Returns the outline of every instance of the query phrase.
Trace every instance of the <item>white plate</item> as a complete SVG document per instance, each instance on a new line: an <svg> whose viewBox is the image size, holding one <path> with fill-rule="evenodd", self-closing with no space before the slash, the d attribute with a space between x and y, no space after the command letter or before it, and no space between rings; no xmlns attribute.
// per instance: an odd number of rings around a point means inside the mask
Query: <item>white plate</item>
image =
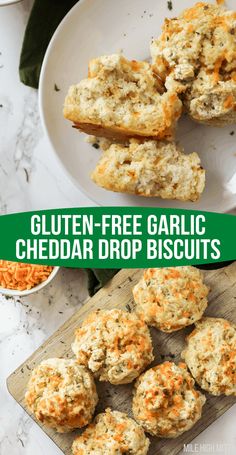
<svg viewBox="0 0 236 455"><path fill-rule="evenodd" d="M0 7L3 6L11 5L12 4L18 3L23 0L0 0Z"/></svg>
<svg viewBox="0 0 236 455"><path fill-rule="evenodd" d="M98 205L119 205L172 207L224 212L234 207L236 202L236 126L232 126L221 129L197 125L186 118L181 119L177 135L187 152L197 151L207 172L207 186L199 203L180 203L176 201L168 201L157 198L152 199L109 192L98 187L90 180L89 175L99 158L100 152L85 142L85 136L72 128L71 123L63 118L62 111L63 103L69 86L81 80L87 73L88 62L91 58L104 54L114 53L122 49L128 58L143 59L149 57L149 43L152 36L157 36L160 32L162 23L165 17L179 14L185 7L189 7L194 4L194 0L173 0L173 11L168 10L166 0L80 0L63 20L53 37L46 54L41 74L40 85L40 107L41 117L52 146L65 169L75 183ZM236 4L235 0L227 0L227 6L235 9ZM55 92L55 84L61 90ZM230 135L231 131L235 131L235 136Z"/></svg>

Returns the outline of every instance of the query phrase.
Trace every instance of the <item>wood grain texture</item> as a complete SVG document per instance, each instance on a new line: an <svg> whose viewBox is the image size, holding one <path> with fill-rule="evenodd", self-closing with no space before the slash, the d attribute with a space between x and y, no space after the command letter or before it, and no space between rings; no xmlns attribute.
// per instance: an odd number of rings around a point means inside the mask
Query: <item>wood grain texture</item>
<svg viewBox="0 0 236 455"><path fill-rule="evenodd" d="M132 289L141 276L142 270L122 270L102 289L93 297L86 302L80 310L76 313L25 362L7 379L8 391L25 410L24 397L27 383L32 369L45 358L56 357L72 357L71 344L76 329L90 312L99 308L107 309L116 307L129 309L133 307ZM204 271L206 283L210 286L209 305L205 314L210 316L223 317L236 322L236 262L229 266L221 269L210 271ZM207 394L207 402L204 408L202 418L193 428L176 439L163 439L151 438L151 443L149 455L175 455L187 444L235 403L236 399L232 397L214 397ZM191 331L192 327L170 334L165 334L155 329L151 329L154 347L155 359L154 364L167 360L178 361L185 342L185 336ZM126 412L131 416L132 384L128 385L115 386L98 382L97 386L100 399L97 411L102 411L107 407ZM71 444L78 431L68 434L59 434L41 425L41 427L66 455L71 454Z"/></svg>

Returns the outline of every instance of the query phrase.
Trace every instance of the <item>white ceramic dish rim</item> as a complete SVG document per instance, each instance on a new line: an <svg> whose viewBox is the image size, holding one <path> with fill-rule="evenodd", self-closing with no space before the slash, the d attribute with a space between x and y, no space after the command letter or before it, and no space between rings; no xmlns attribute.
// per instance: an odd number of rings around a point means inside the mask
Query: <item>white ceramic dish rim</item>
<svg viewBox="0 0 236 455"><path fill-rule="evenodd" d="M28 290L21 291L9 289L4 288L0 287L0 294L1 294L14 297L18 296L19 297L27 296L31 294L35 293L39 291L49 284L54 278L58 272L60 268L59 266L54 266L53 270L47 279L38 285Z"/></svg>

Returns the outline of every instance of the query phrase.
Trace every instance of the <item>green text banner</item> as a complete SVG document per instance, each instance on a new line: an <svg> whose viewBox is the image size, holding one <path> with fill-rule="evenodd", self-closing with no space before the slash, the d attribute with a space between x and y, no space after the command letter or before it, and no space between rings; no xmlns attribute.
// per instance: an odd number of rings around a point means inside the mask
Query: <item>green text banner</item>
<svg viewBox="0 0 236 455"><path fill-rule="evenodd" d="M56 209L44 211L20 213L0 216L0 259L23 262L82 268L129 268L160 267L193 264L204 264L232 260L236 260L236 216L230 215L195 211L153 208L119 207L90 207L84 208Z"/></svg>

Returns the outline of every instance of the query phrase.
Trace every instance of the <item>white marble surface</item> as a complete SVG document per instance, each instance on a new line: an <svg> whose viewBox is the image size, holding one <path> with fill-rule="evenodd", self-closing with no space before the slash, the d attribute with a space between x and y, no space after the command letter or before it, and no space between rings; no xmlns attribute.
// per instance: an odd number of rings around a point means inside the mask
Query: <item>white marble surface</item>
<svg viewBox="0 0 236 455"><path fill-rule="evenodd" d="M26 0L21 3L7 7L0 8L0 214L29 210L75 206L93 206L92 202L79 192L67 178L54 156L41 128L37 105L37 91L26 87L19 82L18 73L19 55L24 31L32 1ZM21 299L6 299L0 296L0 357L1 361L0 378L0 455L60 455L60 451L27 416L8 394L5 381L7 376L22 362L80 306L87 295L86 286L86 277L83 271L61 270L52 284L37 295ZM192 451L204 453L218 453L232 455L236 454L236 434L235 430L236 408L235 406L197 438L195 444L212 444L208 446L192 445Z"/></svg>

